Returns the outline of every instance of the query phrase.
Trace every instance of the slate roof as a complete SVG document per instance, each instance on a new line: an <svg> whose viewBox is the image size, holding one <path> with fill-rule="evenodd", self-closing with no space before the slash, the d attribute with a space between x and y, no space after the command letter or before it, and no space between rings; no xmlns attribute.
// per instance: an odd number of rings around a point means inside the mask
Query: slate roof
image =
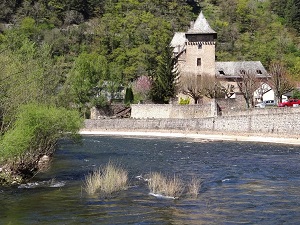
<svg viewBox="0 0 300 225"><path fill-rule="evenodd" d="M189 30L188 30L187 34L215 34L216 32L212 29L201 11L198 17Z"/></svg>
<svg viewBox="0 0 300 225"><path fill-rule="evenodd" d="M229 62L216 62L216 73L217 77L222 78L238 78L243 70L246 72L248 71L252 71L256 73L258 77L264 77L269 76L267 72L264 67L260 61L245 61L235 62L231 61Z"/></svg>
<svg viewBox="0 0 300 225"><path fill-rule="evenodd" d="M176 32L173 37L171 41L170 46L175 48L180 46L182 48L185 44L185 43L187 40L185 34L185 32Z"/></svg>

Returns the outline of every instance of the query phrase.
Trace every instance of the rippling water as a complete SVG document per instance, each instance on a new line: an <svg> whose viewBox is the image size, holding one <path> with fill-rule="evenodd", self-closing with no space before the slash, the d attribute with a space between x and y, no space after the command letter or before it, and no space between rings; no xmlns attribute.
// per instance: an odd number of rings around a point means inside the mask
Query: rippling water
<svg viewBox="0 0 300 225"><path fill-rule="evenodd" d="M84 136L82 145L76 145L66 142L61 142L59 149L56 153L50 170L37 176L27 184L16 187L0 189L0 224L137 224L141 225L166 224L300 224L300 147L286 145L225 142L200 142L181 139L171 139L147 138L141 139L110 137ZM129 172L131 187L127 190L119 193L111 199L102 199L96 196L90 197L83 190L83 184L84 176L100 166L106 165L109 160L123 165ZM202 179L203 183L198 199L183 198L176 200L156 198L150 195L145 182L137 180L136 176L145 176L151 172L161 172L166 175L177 175L187 182L194 176Z"/></svg>

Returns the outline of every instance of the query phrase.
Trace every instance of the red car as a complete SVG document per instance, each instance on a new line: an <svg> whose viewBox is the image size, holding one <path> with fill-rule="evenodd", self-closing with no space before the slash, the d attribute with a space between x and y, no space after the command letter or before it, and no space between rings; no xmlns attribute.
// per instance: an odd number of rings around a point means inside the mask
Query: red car
<svg viewBox="0 0 300 225"><path fill-rule="evenodd" d="M289 99L288 101L279 103L278 106L279 107L293 107L293 105L300 105L300 100L298 99Z"/></svg>

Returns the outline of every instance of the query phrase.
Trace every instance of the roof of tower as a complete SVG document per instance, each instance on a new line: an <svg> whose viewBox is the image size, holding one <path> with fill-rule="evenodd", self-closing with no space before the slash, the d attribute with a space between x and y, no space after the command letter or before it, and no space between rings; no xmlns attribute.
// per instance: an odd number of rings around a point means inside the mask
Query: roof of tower
<svg viewBox="0 0 300 225"><path fill-rule="evenodd" d="M201 11L198 17L195 22L190 26L192 27L188 30L187 34L215 34L216 32L212 29Z"/></svg>

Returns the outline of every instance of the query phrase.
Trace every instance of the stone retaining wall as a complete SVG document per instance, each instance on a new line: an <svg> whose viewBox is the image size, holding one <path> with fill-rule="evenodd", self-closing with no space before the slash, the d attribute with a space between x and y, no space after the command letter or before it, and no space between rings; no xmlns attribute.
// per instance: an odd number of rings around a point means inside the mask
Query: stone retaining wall
<svg viewBox="0 0 300 225"><path fill-rule="evenodd" d="M131 104L131 118L139 119L146 118L153 118L157 119L164 118L178 118L182 119L189 118L202 118L216 116L217 114L217 109L215 101L213 101L206 103L202 104L190 105L183 105L161 104Z"/></svg>
<svg viewBox="0 0 300 225"><path fill-rule="evenodd" d="M253 134L258 135L265 135L265 134L277 136L289 136L297 137L300 133L300 108L288 108L284 109L261 109L260 112L256 110L247 111L243 114L237 115L187 119L177 119L173 118L167 119L162 118L160 119L135 119L131 118L127 119L113 119L91 120L85 120L85 130L102 130L117 131L121 130L140 131L158 131L181 132L217 132L226 134L227 133L235 133L241 135Z"/></svg>

